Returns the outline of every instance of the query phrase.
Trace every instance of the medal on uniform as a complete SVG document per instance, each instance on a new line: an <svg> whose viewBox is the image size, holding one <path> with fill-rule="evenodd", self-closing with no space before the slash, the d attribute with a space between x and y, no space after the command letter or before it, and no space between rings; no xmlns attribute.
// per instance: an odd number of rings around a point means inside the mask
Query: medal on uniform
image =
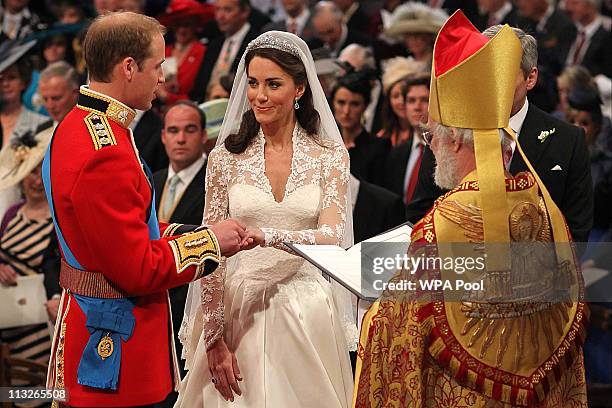
<svg viewBox="0 0 612 408"><path fill-rule="evenodd" d="M108 335L110 334L106 334L100 341L98 344L97 349L98 355L104 360L110 356L111 356L114 350L114 344L112 338Z"/></svg>

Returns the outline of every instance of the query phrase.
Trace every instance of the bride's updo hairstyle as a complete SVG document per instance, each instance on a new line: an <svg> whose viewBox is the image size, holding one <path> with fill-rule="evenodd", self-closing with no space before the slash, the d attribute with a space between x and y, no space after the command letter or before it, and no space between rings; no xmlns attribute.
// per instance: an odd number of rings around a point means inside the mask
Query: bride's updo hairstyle
<svg viewBox="0 0 612 408"><path fill-rule="evenodd" d="M288 52L275 48L255 48L247 51L245 58L245 68L248 73L248 66L255 56L270 60L275 63L286 73L291 76L295 84L305 86L305 91L299 101L299 109L295 110L296 118L301 127L311 136L315 136L318 130L320 120L319 113L315 110L313 102L312 93L308 84L306 69L304 65L298 57ZM248 109L243 115L238 133L229 135L224 143L227 150L232 153L243 153L258 133L261 125L256 120L255 115L252 109Z"/></svg>

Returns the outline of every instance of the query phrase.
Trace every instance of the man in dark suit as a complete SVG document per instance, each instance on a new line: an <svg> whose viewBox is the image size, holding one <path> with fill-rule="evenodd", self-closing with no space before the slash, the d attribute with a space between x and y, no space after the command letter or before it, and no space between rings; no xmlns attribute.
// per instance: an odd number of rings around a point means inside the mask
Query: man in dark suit
<svg viewBox="0 0 612 408"><path fill-rule="evenodd" d="M573 23L566 13L555 7L553 0L517 0L516 4L520 14L528 20L525 24L521 27L534 34L538 44L538 50L542 65L543 65L555 75L559 74L564 66L571 46L576 37L577 31Z"/></svg>
<svg viewBox="0 0 612 408"><path fill-rule="evenodd" d="M236 72L241 57L250 41L257 37L259 29L251 26L248 21L251 10L248 0L216 0L215 5L215 19L220 30L225 35L216 37L209 42L204 58L195 79L194 86L189 97L199 103L204 102L209 85L218 80L223 75Z"/></svg>
<svg viewBox="0 0 612 408"><path fill-rule="evenodd" d="M47 28L41 22L40 17L29 8L29 1L4 1L4 7L0 3L0 43L10 40L23 39L35 31Z"/></svg>
<svg viewBox="0 0 612 408"><path fill-rule="evenodd" d="M577 242L586 242L592 225L593 217L593 196L590 169L590 162L583 130L555 118L528 102L526 93L534 87L537 80L537 48L534 37L525 34L521 29L515 29L523 49L523 58L521 62L521 76L517 82L509 126L516 132L523 150L555 202L565 217L573 238ZM433 203L433 201L445 192L434 185L433 175L435 160L430 149L426 149L422 162L414 199L407 210L408 220L414 222L421 218ZM525 163L513 146L513 155L509 171L514 175L519 172L527 170ZM501 28L498 24L488 29L483 33L492 38Z"/></svg>
<svg viewBox="0 0 612 408"><path fill-rule="evenodd" d="M602 74L610 78L612 77L612 54L610 51L612 48L612 34L609 27L605 27L603 20L600 15L599 8L602 2L598 0L566 0L566 9L572 20L578 25L578 35L574 43L571 48L566 61L567 65L573 65L578 64L587 68L593 76Z"/></svg>
<svg viewBox="0 0 612 408"><path fill-rule="evenodd" d="M337 57L344 48L350 44L359 44L365 46L371 46L372 42L368 37L357 32L349 29L343 21L343 13L335 4L329 1L321 1L315 6L312 21L314 29L315 38L309 41L308 45L311 50L323 47L329 48L332 57Z"/></svg>
<svg viewBox="0 0 612 408"><path fill-rule="evenodd" d="M419 2L424 3L431 7L435 9L442 9L447 12L449 16L459 9L463 10L462 11L470 21L475 21L479 14L479 8L477 0L418 0Z"/></svg>
<svg viewBox="0 0 612 408"><path fill-rule="evenodd" d="M157 213L160 221L196 225L202 224L204 204L206 161L204 150L204 145L207 141L206 122L205 114L195 103L185 100L177 102L168 109L164 117L164 125L162 133L162 140L170 162L168 167L153 174ZM182 321L188 286L184 285L169 291L172 310L172 319L175 336L177 335ZM180 356L180 343L176 337L174 341ZM180 365L184 375L182 359Z"/></svg>
<svg viewBox="0 0 612 408"><path fill-rule="evenodd" d="M314 29L312 25L312 15L306 3L306 0L282 0L283 6L287 15L286 19L281 21L269 23L263 27L262 32L275 30L280 31L286 31L297 35L306 41L308 41L314 37Z"/></svg>
<svg viewBox="0 0 612 408"><path fill-rule="evenodd" d="M202 222L204 203L204 180L206 169L206 159L204 151L204 145L208 139L206 129L206 120L204 112L192 101L181 100L170 107L164 116L164 127L162 131L162 141L169 160L169 166L154 173L156 196L157 213L160 220L167 222L198 225Z"/></svg>
<svg viewBox="0 0 612 408"><path fill-rule="evenodd" d="M349 30L354 31L358 31L372 37L376 37L378 33L377 28L373 23L371 17L367 14L362 6L360 1L354 0L332 0L335 4L342 12L344 16L343 20L346 24Z"/></svg>
<svg viewBox="0 0 612 408"><path fill-rule="evenodd" d="M350 174L350 182L353 205L353 222L354 240L356 243L371 238L397 226L405 222L405 206L399 196L383 188L367 182L359 180Z"/></svg>
<svg viewBox="0 0 612 408"><path fill-rule="evenodd" d="M518 11L510 0L478 0L478 6L482 12L474 22L475 26L481 31L493 25L502 24L507 24L513 27L521 27L524 23L524 19L519 15Z"/></svg>
<svg viewBox="0 0 612 408"><path fill-rule="evenodd" d="M130 125L133 132L134 141L140 154L153 173L168 166L168 159L161 139L161 135L163 126L162 119L151 109L144 112L138 110L135 118Z"/></svg>
<svg viewBox="0 0 612 408"><path fill-rule="evenodd" d="M403 90L408 120L413 130L410 139L392 149L387 160L383 186L401 197L407 205L413 200L423 154L424 142L421 136L420 124L428 122L429 88L430 84L428 76L421 76L413 79L408 82Z"/></svg>

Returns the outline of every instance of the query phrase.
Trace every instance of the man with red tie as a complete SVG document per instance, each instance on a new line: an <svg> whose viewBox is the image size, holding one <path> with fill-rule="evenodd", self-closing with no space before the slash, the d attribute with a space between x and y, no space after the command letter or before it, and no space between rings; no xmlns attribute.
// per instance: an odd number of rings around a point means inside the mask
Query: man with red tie
<svg viewBox="0 0 612 408"><path fill-rule="evenodd" d="M89 87L81 87L77 104L57 127L43 164L43 179L62 253L60 284L64 289L58 313L47 386L66 390L68 406L140 406L162 402L180 380L176 366L167 289L187 283L214 272L222 256L229 256L249 245L244 239L244 226L234 220L209 227L157 223L151 173L138 154L129 126L135 115L135 109L149 110L157 88L164 80L161 64L164 58L164 30L155 19L127 12L106 14L96 19L89 29L84 42L84 52L90 79Z"/></svg>
<svg viewBox="0 0 612 408"><path fill-rule="evenodd" d="M401 196L406 204L411 203L416 187L425 143L421 135L421 125L427 122L428 115L429 93L429 75L424 75L412 79L407 83L403 92L408 120L412 131L410 138L404 143L393 148L389 154L385 172L386 176L383 186Z"/></svg>

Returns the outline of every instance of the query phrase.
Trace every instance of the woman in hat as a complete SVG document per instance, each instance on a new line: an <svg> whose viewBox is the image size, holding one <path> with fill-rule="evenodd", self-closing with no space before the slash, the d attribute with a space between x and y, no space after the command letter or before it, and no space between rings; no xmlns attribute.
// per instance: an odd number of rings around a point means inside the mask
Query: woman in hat
<svg viewBox="0 0 612 408"><path fill-rule="evenodd" d="M386 36L402 41L408 50L410 55L416 60L431 65L431 59L436 35L449 16L441 9L434 9L424 4L411 2L397 7L393 13L392 23L385 32Z"/></svg>
<svg viewBox="0 0 612 408"><path fill-rule="evenodd" d="M579 65L567 66L557 78L557 85L559 100L556 110L553 115L563 120L570 121L571 112L571 108L569 104L569 96L572 91L577 88L597 90L597 85L594 79L588 70L582 66Z"/></svg>
<svg viewBox="0 0 612 408"><path fill-rule="evenodd" d="M41 162L50 139L53 129L49 128L33 136L28 133L0 151L0 194L9 186L18 185L24 200L9 208L3 216L0 226L0 285L16 285L18 277L44 273L48 301L46 305L50 322L55 320L59 298L59 254L54 236L52 220L43 185L41 174ZM0 340L9 344L12 357L21 358L45 364L49 361L51 342L49 329L46 322L38 325L12 328L0 331Z"/></svg>
<svg viewBox="0 0 612 408"><path fill-rule="evenodd" d="M22 97L31 79L31 69L29 63L23 56L35 45L35 41L23 44L15 42L4 42L0 48L0 120L1 124L0 131L0 148L7 146L14 140L29 132L35 134L39 127L50 120L46 117L29 110L22 104ZM4 214L8 207L16 203L19 197L18 187L8 187L0 195L0 214Z"/></svg>
<svg viewBox="0 0 612 408"><path fill-rule="evenodd" d="M378 137L389 139L394 147L410 139L412 131L406 112L405 101L403 89L406 80L415 74L423 72L425 68L425 64L407 58L397 57L388 61L385 67L382 79L383 86L383 90L385 97L383 107L383 128L377 134Z"/></svg>
<svg viewBox="0 0 612 408"><path fill-rule="evenodd" d="M159 21L168 28L174 36L174 43L166 46L166 66L172 65L165 84L159 88L158 96L163 103L171 104L180 99L189 99L188 95L194 85L195 78L202 62L206 49L199 41L197 35L197 28L213 18L214 12L213 6L206 4L202 4L194 0L173 0L168 8L167 13L159 17Z"/></svg>

